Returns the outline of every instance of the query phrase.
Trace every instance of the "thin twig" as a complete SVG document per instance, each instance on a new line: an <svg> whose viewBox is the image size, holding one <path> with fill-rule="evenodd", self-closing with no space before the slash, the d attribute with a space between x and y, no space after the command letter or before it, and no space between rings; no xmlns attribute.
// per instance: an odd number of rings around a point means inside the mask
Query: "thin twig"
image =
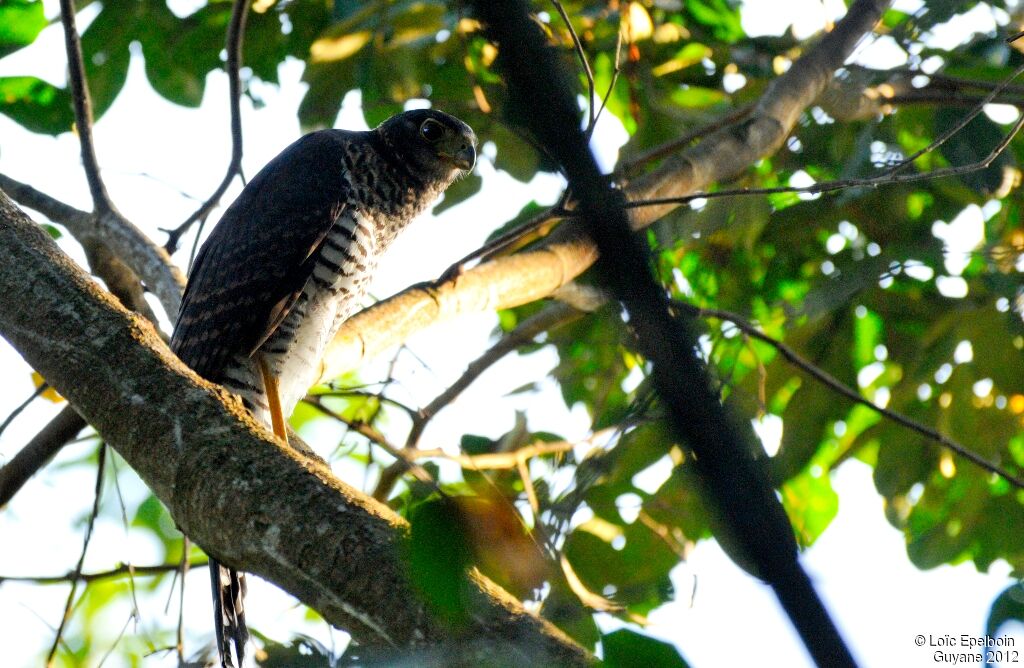
<svg viewBox="0 0 1024 668"><path fill-rule="evenodd" d="M381 403L386 403L398 408L415 419L418 412L409 406L401 402L387 396L381 393L376 393L351 389L331 389L327 391L319 391L313 396L318 397L357 398L374 399Z"/></svg>
<svg viewBox="0 0 1024 668"><path fill-rule="evenodd" d="M1009 76L1005 78L996 86L967 114L928 145L909 156L886 171L881 176L896 174L912 164L917 158L936 149L943 144L969 124L975 117L983 111L985 106L989 104L1019 76L1024 72L1024 63Z"/></svg>
<svg viewBox="0 0 1024 668"><path fill-rule="evenodd" d="M583 441L577 442L564 441L554 442L538 442L508 452L486 453L476 455L450 454L441 449L433 449L413 450L409 452L409 456L414 459L421 459L440 458L455 462L463 468L479 471L492 470L508 470L516 468L520 461L527 461L533 458L553 454L559 454L571 451L580 443L593 441L607 433L616 431L618 427L598 431Z"/></svg>
<svg viewBox="0 0 1024 668"><path fill-rule="evenodd" d="M122 525L127 539L130 532L125 501L119 482L119 471L117 461L118 456L113 452L110 459L112 470L112 476L121 514ZM129 588L132 604L132 610L133 616L138 620L141 616L138 605L136 589L134 577L134 569L130 563L127 564L129 579Z"/></svg>
<svg viewBox="0 0 1024 668"><path fill-rule="evenodd" d="M50 386L44 382L39 385L27 399L13 410L8 416L0 425L0 436L6 429L32 402L43 394Z"/></svg>
<svg viewBox="0 0 1024 668"><path fill-rule="evenodd" d="M387 498L396 482L408 466L408 459L417 457L417 446L422 433L433 416L451 402L487 369L511 351L531 341L540 333L581 316L581 312L564 303L556 303L522 322L510 333L496 343L482 355L471 363L459 378L413 416L413 423L402 450L403 456L382 471L372 496L380 500Z"/></svg>
<svg viewBox="0 0 1024 668"><path fill-rule="evenodd" d="M391 444L377 429L367 422L350 420L331 410L321 402L317 396L308 396L304 400L307 404L316 408L324 414L346 424L349 428L380 447L403 464L402 470L412 472L420 481L433 486L440 492L438 484L428 472L415 462L408 452Z"/></svg>
<svg viewBox="0 0 1024 668"><path fill-rule="evenodd" d="M593 73L581 41L573 26L569 17L562 4L559 0L550 0L565 24L569 32L577 55L588 82L589 103L588 110L589 118L587 131L591 133L596 121L596 88Z"/></svg>
<svg viewBox="0 0 1024 668"><path fill-rule="evenodd" d="M759 330L755 325L737 314L722 310L702 308L677 300L672 301L673 306L688 313L704 318L708 317L730 322L745 334L769 345L777 350L787 361L836 393L856 403L864 406L892 421L919 434L929 440L949 449L983 469L1003 478L1013 486L1024 489L1024 480L980 456L961 443L925 425L899 413L878 405L864 397L860 393L846 385L827 372L801 356L789 346Z"/></svg>
<svg viewBox="0 0 1024 668"><path fill-rule="evenodd" d="M503 234L498 237L487 242L481 247L474 250L448 267L437 280L438 284L444 282L460 275L466 269L468 264L474 261L484 262L519 245L522 240L545 227L568 213L559 203L537 214L528 221Z"/></svg>
<svg viewBox="0 0 1024 668"><path fill-rule="evenodd" d="M92 130L93 120L92 109L84 65L80 37L76 26L75 11L73 0L60 0L61 20L64 31L69 74L69 82L72 94L76 127L80 145L83 164L95 210L100 214L111 213L114 209L102 179L94 145Z"/></svg>
<svg viewBox="0 0 1024 668"><path fill-rule="evenodd" d="M7 582L19 582L43 585L60 584L77 581L85 583L128 576L148 576L176 572L181 568L179 562L146 566L134 566L130 564L122 564L110 570L91 573L82 573L78 571L73 571L64 575L50 576L0 576L0 584ZM189 562L190 569L207 567L208 562L203 559Z"/></svg>
<svg viewBox="0 0 1024 668"><path fill-rule="evenodd" d="M515 329L496 343L481 356L469 364L466 370L459 378L419 411L419 420L415 421L406 441L405 449L414 449L423 431L431 419L443 408L451 403L473 382L485 371L511 351L530 342L541 333L582 316L581 312L563 303L555 303L520 323Z"/></svg>
<svg viewBox="0 0 1024 668"><path fill-rule="evenodd" d="M184 630L185 622L184 618L186 577L190 566L188 555L190 551L191 541L187 536L183 536L182 543L182 555L179 563L179 567L176 573L180 584L179 589L179 611L177 623L176 638L176 650L179 662L179 667L185 665L184 644Z"/></svg>
<svg viewBox="0 0 1024 668"><path fill-rule="evenodd" d="M135 619L135 614L131 613L114 641L108 649L97 666L97 668L102 668L106 661L111 655L124 636L130 623Z"/></svg>
<svg viewBox="0 0 1024 668"><path fill-rule="evenodd" d="M54 641L49 651L46 662L47 667L52 666L55 655L61 642L61 637L70 618L84 562L95 524L98 516L104 478L106 457L106 443L102 443L99 448L94 500L84 536L82 549L76 566L70 579L71 585L62 617L57 629Z"/></svg>
<svg viewBox="0 0 1024 668"><path fill-rule="evenodd" d="M171 254L177 250L180 239L196 221L204 220L219 203L221 198L237 175L242 174L243 140L240 105L241 91L240 73L242 54L242 46L250 0L234 0L226 41L227 62L225 67L229 82L230 108L230 122L232 142L231 158L223 179L210 197L182 223L168 232L168 238L164 248Z"/></svg>
<svg viewBox="0 0 1024 668"><path fill-rule="evenodd" d="M601 104L596 114L594 119L586 133L588 141L590 140L596 127L596 124L604 111L618 81L618 78L621 72L620 62L623 37L623 33L620 29L617 33L614 61L614 64L611 79L607 90L602 99Z"/></svg>

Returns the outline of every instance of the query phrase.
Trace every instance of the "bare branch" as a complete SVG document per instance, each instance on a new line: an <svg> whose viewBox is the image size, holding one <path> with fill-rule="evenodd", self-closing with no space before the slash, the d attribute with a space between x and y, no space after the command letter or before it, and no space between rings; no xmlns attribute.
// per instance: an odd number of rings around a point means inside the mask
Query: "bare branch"
<svg viewBox="0 0 1024 668"><path fill-rule="evenodd" d="M104 185L94 147L92 131L93 119L91 102L86 78L80 39L76 24L74 3L70 0L60 0L61 20L64 30L66 51L68 60L69 80L73 100L76 129L80 144L82 160L95 210L100 214L111 213L114 209Z"/></svg>
<svg viewBox="0 0 1024 668"><path fill-rule="evenodd" d="M695 193L679 197L634 200L627 203L627 208L658 207L668 204L681 204L690 202L696 199L704 199L754 195L759 196L783 193L818 194L858 187L874 187L893 184L918 182L966 174L987 168L992 164L1024 126L1024 114L1021 114L1010 129L993 149L981 160L969 164L936 169L926 172L908 174L904 173L893 173L907 166L905 161L877 176L870 177L821 182L804 187L800 186L785 186L766 188L745 188Z"/></svg>
<svg viewBox="0 0 1024 668"><path fill-rule="evenodd" d="M176 315L185 279L168 254L116 211L94 214L79 210L13 178L0 173L0 188L22 204L38 211L69 231L85 250L91 269L123 304L155 323L156 317L146 301L138 280L140 276L161 301L166 312L172 317ZM63 411L0 471L0 505L7 503L32 475L85 426L85 422L69 408Z"/></svg>
<svg viewBox="0 0 1024 668"><path fill-rule="evenodd" d="M170 563L145 566L136 566L129 564L121 564L110 570L88 573L73 571L63 575L49 576L0 576L0 584L7 582L28 583L41 585L62 584L76 580L87 583L109 579L118 579L124 577L140 577L170 573L181 570L181 563ZM208 562L205 558L188 562L188 569L200 569L208 566Z"/></svg>
<svg viewBox="0 0 1024 668"><path fill-rule="evenodd" d="M240 108L241 88L240 72L245 25L250 2L246 0L234 0L226 41L227 62L225 67L229 83L230 107L230 122L232 142L232 149L230 161L223 179L214 192L199 208L177 227L168 232L168 238L164 248L172 254L176 251L181 237L196 221L204 220L217 205L235 177L241 174L243 151L243 139Z"/></svg>
<svg viewBox="0 0 1024 668"><path fill-rule="evenodd" d="M596 123L596 88L593 73L581 41L569 18L560 0L550 0L553 4L566 26L581 66L587 79L589 100L588 109L589 119L587 129L588 134L591 133Z"/></svg>
<svg viewBox="0 0 1024 668"><path fill-rule="evenodd" d="M15 408L0 424L0 436L7 428L34 400L40 397L46 390L50 389L48 384L44 382L37 387L29 397ZM0 506L4 505L1 499L0 501Z"/></svg>
<svg viewBox="0 0 1024 668"><path fill-rule="evenodd" d="M985 106L993 101L1015 79L1024 73L1024 65L1020 65L1015 71L996 86L967 114L951 127L944 132L925 147L917 151L886 171L885 175L895 174L909 166L919 157L934 150L939 147L964 128L978 115L983 111Z"/></svg>

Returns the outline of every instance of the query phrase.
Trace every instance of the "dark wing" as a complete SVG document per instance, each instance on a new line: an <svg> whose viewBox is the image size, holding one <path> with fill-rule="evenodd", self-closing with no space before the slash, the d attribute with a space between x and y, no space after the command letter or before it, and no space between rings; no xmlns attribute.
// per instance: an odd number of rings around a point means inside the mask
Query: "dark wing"
<svg viewBox="0 0 1024 668"><path fill-rule="evenodd" d="M349 200L349 187L343 176L344 165L343 152L345 141L361 141L360 134L330 130L306 135L286 149L260 171L223 215L198 255L187 285L171 345L182 360L203 377L217 381L233 355L253 353L282 321L312 273L316 252Z"/></svg>

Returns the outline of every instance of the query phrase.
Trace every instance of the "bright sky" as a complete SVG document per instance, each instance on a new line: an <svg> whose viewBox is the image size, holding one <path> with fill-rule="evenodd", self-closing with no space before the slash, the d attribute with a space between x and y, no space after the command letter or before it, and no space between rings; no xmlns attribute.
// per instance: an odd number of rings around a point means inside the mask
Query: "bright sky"
<svg viewBox="0 0 1024 668"><path fill-rule="evenodd" d="M932 649L914 646L916 634L981 634L991 600L1011 582L1006 564L995 564L992 574L979 574L969 563L920 573L907 560L902 535L887 524L867 466L851 460L832 476L841 501L838 518L802 559L858 657L865 666L932 665ZM219 180L229 157L226 78L220 72L209 75L203 106L196 111L174 106L159 98L146 83L141 58L134 58L125 90L95 130L99 156L112 197L124 213L160 242L165 238L157 229L175 225L197 206L180 192L203 200ZM714 542L703 542L673 574L678 600L654 612L648 632L678 644L692 665L808 665L808 659L768 589L732 565ZM93 472L64 466L93 452L93 444L70 445L0 513L0 575L51 575L70 571L81 547L82 516L92 498ZM486 186L480 195L434 219L422 220L399 239L381 267L372 293L384 297L414 282L435 277L453 261L479 246L488 233L531 199L549 203L559 194L559 179L547 175L525 185L495 171L487 159L478 164ZM484 374L467 393L433 422L424 437L423 447L451 447L464 432L500 436L513 425L516 410L527 413L531 430L549 430L571 438L583 438L589 424L583 411L566 409L553 383L541 382L539 392L505 397L509 391L545 376L557 359L550 348L524 358L511 356ZM399 398L421 406L447 385L490 341L496 317L485 313L433 328L409 343L418 358L403 354L396 372L402 380ZM77 141L69 133L56 138L30 134L0 115L0 170L81 208L88 208L88 193L80 167ZM34 665L50 643L68 589L4 584L0 589L0 639L5 665ZM260 86L266 107L256 112L244 101L245 167L250 176L299 134L295 113L302 93L301 64L291 61L281 68L282 87ZM792 23L799 36L811 34L844 11L841 0L748 0L743 23L750 34L778 34ZM124 531L114 490L110 486L85 565L88 572L124 563L149 564L162 560L154 545ZM252 625L278 639L299 628L329 645L343 646L345 635L305 621L292 600L274 587L255 580L251 585L248 608ZM33 74L62 84L65 67L59 27L50 27L35 45L0 62L0 75ZM193 652L211 640L209 590L205 571L190 575L186 594L187 648ZM0 340L0 407L12 407L31 395L30 369ZM61 407L38 400L0 438L0 463L10 457ZM610 165L626 135L610 118L597 131L594 144L604 164ZM151 593L140 586L141 631L154 627L169 595L167 585ZM103 638L112 643L129 618L125 607L98 620ZM146 496L144 486L122 467L121 486L129 510ZM349 98L336 126L363 128L357 98ZM342 463L335 471L349 482L361 487L362 469ZM863 60L885 60L885 42L859 53ZM173 666L173 654L159 654L146 661L147 666ZM384 359L363 370L363 378L382 378ZM61 246L80 259L80 250L66 236ZM389 427L399 434L405 426L396 418ZM48 16L56 15L56 2L48 2ZM91 16L87 7L79 24L84 27ZM184 267L188 250L175 257ZM1016 634L1018 648L1024 646L1024 634ZM176 603L166 613L176 619Z"/></svg>

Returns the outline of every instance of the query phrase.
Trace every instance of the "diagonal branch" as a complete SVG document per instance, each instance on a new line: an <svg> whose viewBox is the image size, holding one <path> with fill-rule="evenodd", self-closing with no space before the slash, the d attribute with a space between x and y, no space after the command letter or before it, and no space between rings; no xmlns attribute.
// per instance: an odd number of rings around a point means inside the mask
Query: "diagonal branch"
<svg viewBox="0 0 1024 668"><path fill-rule="evenodd" d="M433 618L412 587L402 555L409 528L404 519L336 478L325 465L302 457L275 439L222 389L199 378L168 350L148 322L118 305L57 248L53 241L0 193L0 244L8 258L0 267L0 332L108 441L166 505L181 529L221 563L261 575L320 612L330 623L348 630L362 644L405 648L442 646L452 641L453 634ZM537 665L587 666L595 660L550 624L526 612L516 600L474 570L465 581L475 610L467 633L527 651Z"/></svg>
<svg viewBox="0 0 1024 668"><path fill-rule="evenodd" d="M329 381L431 324L463 314L509 308L544 298L589 268L599 257L595 246L577 221L568 221L533 249L487 262L447 280L413 286L351 318L343 326L329 348L321 377ZM628 200L680 198L737 175L759 159L776 151L783 143L805 108L823 91L864 34L873 28L877 15L875 2L856 2L837 26L769 86L749 114L705 137L703 141L666 158L656 170L621 185ZM681 205L674 200L654 206L642 207L630 212L631 226L641 230Z"/></svg>
<svg viewBox="0 0 1024 668"><path fill-rule="evenodd" d="M0 189L22 204L38 211L54 222L64 227L84 247L92 272L103 279L112 293L126 306L139 312L153 323L156 319L144 297L138 277L159 297L166 312L173 317L177 312L184 283L184 277L165 251L155 244L135 226L114 211L103 214L92 214L80 210L13 178L0 173ZM63 410L26 445L17 455L0 470L0 505L4 505L27 481L40 468L87 424L69 407Z"/></svg>
<svg viewBox="0 0 1024 668"><path fill-rule="evenodd" d="M737 314L722 310L702 308L674 299L671 305L677 309L702 318L713 318L732 323L742 332L774 348L789 362L835 393L869 409L899 425L912 431L938 445L945 447L963 457L982 469L999 476L1015 487L1024 490L1024 480L1005 469L979 455L966 446L934 429L893 410L877 405L818 366L804 358L791 347L761 331L757 326Z"/></svg>

